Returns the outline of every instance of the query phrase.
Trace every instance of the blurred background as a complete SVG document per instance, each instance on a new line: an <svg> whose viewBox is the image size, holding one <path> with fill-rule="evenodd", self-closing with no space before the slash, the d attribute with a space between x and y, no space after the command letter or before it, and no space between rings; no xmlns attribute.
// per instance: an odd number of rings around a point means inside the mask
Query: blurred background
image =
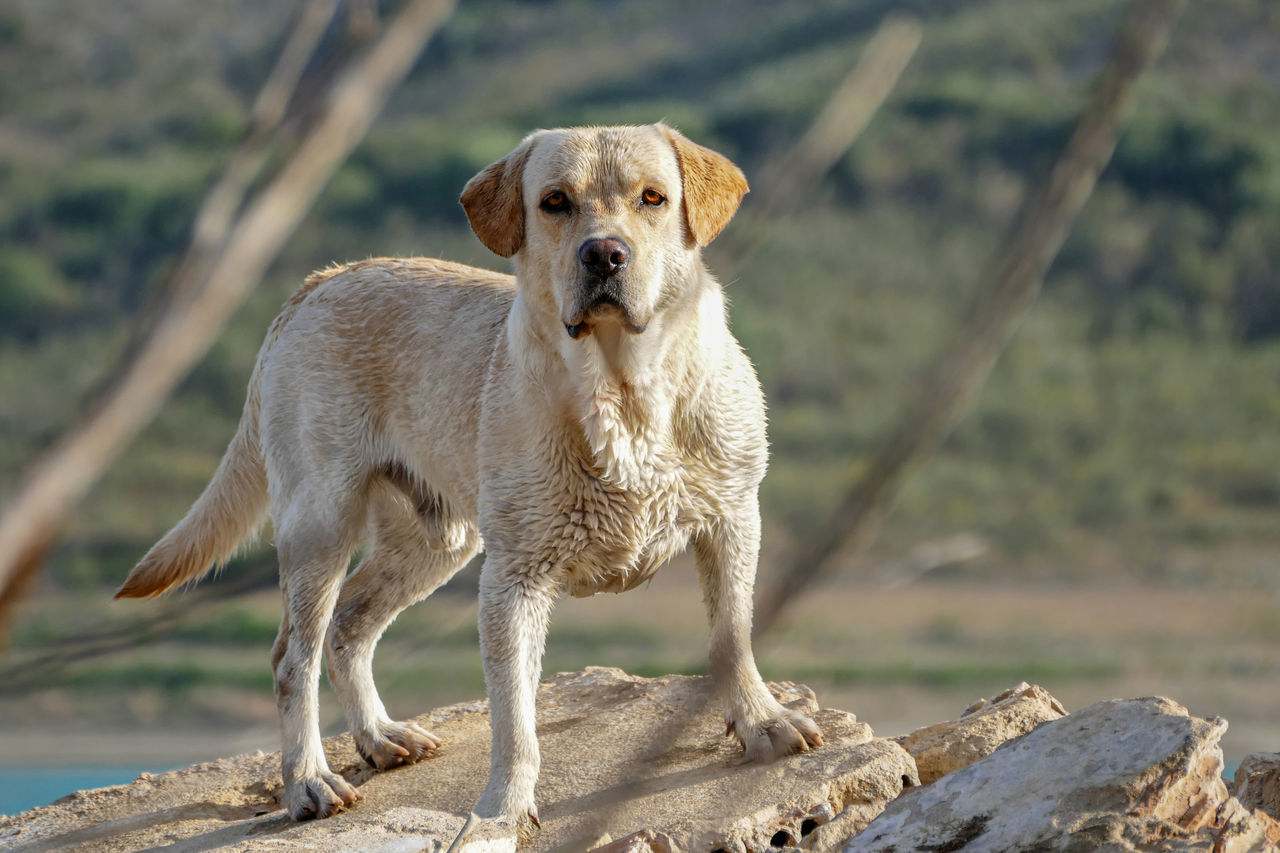
<svg viewBox="0 0 1280 853"><path fill-rule="evenodd" d="M216 345L75 512L16 616L0 666L0 813L30 807L75 789L242 751L279 748L268 655L280 612L269 538L194 591L153 602L110 601L129 568L201 492L233 431L256 350L274 314L308 272L334 261L417 253L505 269L471 234L456 198L466 180L537 127L664 120L737 161L756 185L736 223L705 254L730 295L732 326L756 364L769 401L773 459L762 493L766 529L760 588L768 587L830 520L833 504L878 448L974 300L989 258L1072 131L1130 4L1103 0L596 2L585 0L463 0ZM1044 685L1072 710L1114 696L1170 695L1200 715L1228 718L1227 762L1280 745L1280 5L1252 0L1189 5L1164 55L1144 81L1129 127L1029 312L956 430L909 474L870 546L836 554L825 579L794 601L756 647L765 677L808 682L825 704L851 710L883 736L956 716L972 701L1026 680ZM0 6L0 500L13 495L32 459L73 425L177 263L199 201L242 137L252 103L288 36L298 5L237 0L12 0ZM612 664L641 675L704 671L705 626L691 562L683 558L627 596L565 602L552 621L545 672ZM392 626L375 661L380 687L396 717L483 695L473 567ZM917 15L923 38L881 109L813 190L778 214L758 180L806 133L888 14ZM299 87L300 103L399 6L391 0L342 3ZM345 727L326 685L321 714L330 733Z"/></svg>

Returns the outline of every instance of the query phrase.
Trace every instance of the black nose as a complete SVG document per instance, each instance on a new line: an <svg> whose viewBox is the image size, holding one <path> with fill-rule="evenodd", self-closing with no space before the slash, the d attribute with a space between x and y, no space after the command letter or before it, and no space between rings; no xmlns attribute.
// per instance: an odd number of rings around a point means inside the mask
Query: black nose
<svg viewBox="0 0 1280 853"><path fill-rule="evenodd" d="M579 259L588 270L600 278L607 278L618 272L628 262L630 250L626 243L616 237L586 240L578 250Z"/></svg>

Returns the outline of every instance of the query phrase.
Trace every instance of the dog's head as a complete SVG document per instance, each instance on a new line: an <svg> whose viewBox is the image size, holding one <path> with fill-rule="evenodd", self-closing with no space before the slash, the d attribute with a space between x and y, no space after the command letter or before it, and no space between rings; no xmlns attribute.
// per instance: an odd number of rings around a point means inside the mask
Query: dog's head
<svg viewBox="0 0 1280 853"><path fill-rule="evenodd" d="M502 257L514 257L522 292L536 313L555 317L572 339L582 338L601 323L616 323L632 334L642 334L656 316L679 296L701 249L730 221L748 187L742 172L725 157L692 142L672 128L659 124L643 127L586 128L539 131L526 138L511 154L480 172L466 186L460 199L475 233L486 246Z"/></svg>

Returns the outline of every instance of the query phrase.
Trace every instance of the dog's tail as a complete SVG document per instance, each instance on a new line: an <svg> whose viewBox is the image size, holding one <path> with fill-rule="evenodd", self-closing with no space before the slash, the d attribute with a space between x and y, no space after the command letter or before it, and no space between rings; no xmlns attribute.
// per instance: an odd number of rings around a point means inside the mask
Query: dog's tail
<svg viewBox="0 0 1280 853"><path fill-rule="evenodd" d="M256 533L265 519L269 504L266 474L258 437L257 381L251 386L243 417L211 481L181 521L150 549L132 571L114 597L118 599L154 597L176 586L196 581L214 567L228 561L241 543Z"/></svg>
<svg viewBox="0 0 1280 853"><path fill-rule="evenodd" d="M148 551L131 572L115 595L115 599L155 597L179 585L192 583L231 558L240 544L257 533L265 520L269 507L268 485L259 429L263 365L267 354L304 301L317 287L345 270L341 265L312 274L285 305L266 336L251 378L241 421L211 481L183 519Z"/></svg>

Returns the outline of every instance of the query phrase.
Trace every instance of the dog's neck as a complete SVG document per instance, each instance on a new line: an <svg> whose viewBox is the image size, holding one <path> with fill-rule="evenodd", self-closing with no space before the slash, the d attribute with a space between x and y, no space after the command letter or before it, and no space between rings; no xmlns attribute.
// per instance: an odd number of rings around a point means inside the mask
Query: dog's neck
<svg viewBox="0 0 1280 853"><path fill-rule="evenodd" d="M670 468L670 426L673 389L663 371L662 342L658 336L632 335L613 322L599 324L588 339L575 343L565 363L578 418L594 460L605 480L628 489L645 491L652 487L656 478Z"/></svg>
<svg viewBox="0 0 1280 853"><path fill-rule="evenodd" d="M604 481L641 493L653 490L674 468L675 451L671 418L677 407L700 390L705 373L719 363L726 333L723 293L709 274L702 270L703 281L676 303L657 311L645 332L632 335L620 323L600 322L584 340L571 340L556 319L540 322L529 306L517 301L508 330L513 353L554 352L560 356L539 364L532 358L516 358L535 383L557 391L560 400L569 399L573 417L580 423L595 465ZM553 346L527 346L526 336L533 336Z"/></svg>

